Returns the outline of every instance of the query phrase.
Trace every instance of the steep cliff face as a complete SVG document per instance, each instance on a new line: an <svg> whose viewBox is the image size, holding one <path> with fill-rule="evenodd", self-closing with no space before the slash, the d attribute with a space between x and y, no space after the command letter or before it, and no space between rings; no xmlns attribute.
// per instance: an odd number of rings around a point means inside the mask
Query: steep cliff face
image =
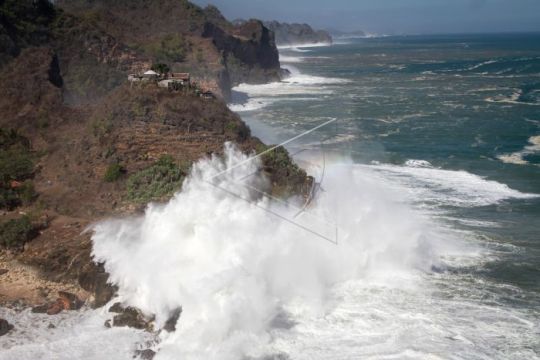
<svg viewBox="0 0 540 360"><path fill-rule="evenodd" d="M331 44L333 40L330 34L325 31L317 31L307 24L295 24L282 23L275 21L265 22L264 25L274 32L277 45L282 46L306 44L313 44L320 43Z"/></svg>
<svg viewBox="0 0 540 360"><path fill-rule="evenodd" d="M263 83L271 81L278 81L280 78L280 70L279 55L275 43L273 33L259 21L253 20L234 28L232 32L226 32L220 27L208 22L205 25L203 37L210 38L218 50L222 53L224 62L232 84L238 84L243 82L250 83Z"/></svg>

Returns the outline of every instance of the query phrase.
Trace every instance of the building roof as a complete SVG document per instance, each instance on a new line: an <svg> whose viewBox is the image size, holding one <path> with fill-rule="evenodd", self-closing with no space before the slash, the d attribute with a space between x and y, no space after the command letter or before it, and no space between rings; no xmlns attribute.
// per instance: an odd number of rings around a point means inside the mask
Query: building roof
<svg viewBox="0 0 540 360"><path fill-rule="evenodd" d="M188 73L171 73L170 76L171 78L183 80L189 80L190 78L190 74Z"/></svg>
<svg viewBox="0 0 540 360"><path fill-rule="evenodd" d="M158 73L152 70L149 70L145 72L144 75L158 75Z"/></svg>

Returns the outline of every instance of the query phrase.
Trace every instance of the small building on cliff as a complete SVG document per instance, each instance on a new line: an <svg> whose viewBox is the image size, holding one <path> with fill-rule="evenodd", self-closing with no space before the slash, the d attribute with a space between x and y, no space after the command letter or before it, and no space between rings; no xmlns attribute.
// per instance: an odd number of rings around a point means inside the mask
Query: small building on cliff
<svg viewBox="0 0 540 360"><path fill-rule="evenodd" d="M182 83L183 86L187 86L191 85L191 77L189 73L176 73L172 72L168 74L167 78L170 80L173 80Z"/></svg>

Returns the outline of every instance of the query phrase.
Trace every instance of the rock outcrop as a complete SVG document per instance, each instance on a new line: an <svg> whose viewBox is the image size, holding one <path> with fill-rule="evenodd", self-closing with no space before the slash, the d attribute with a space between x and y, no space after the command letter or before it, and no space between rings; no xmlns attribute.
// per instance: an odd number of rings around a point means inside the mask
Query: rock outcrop
<svg viewBox="0 0 540 360"><path fill-rule="evenodd" d="M128 327L137 329L141 330L145 330L150 332L153 331L153 317L148 317L143 314L139 309L132 307L124 307L119 303L115 303L109 310L110 312L118 314L113 317L112 322L106 322L106 326L121 327Z"/></svg>
<svg viewBox="0 0 540 360"><path fill-rule="evenodd" d="M252 20L236 27L232 33L228 33L221 28L209 22L206 23L204 28L203 37L210 38L218 50L222 52L226 67L232 84L238 84L243 82L252 83L263 83L271 81L278 81L280 78L280 71L279 54L277 50L274 38L274 34L259 21Z"/></svg>
<svg viewBox="0 0 540 360"><path fill-rule="evenodd" d="M274 21L270 21L263 24L275 33L275 40L278 46L287 46L311 44L316 44L321 43L328 44L332 44L333 40L331 35L327 32L322 30L317 31L307 24L299 24L295 23L291 24Z"/></svg>
<svg viewBox="0 0 540 360"><path fill-rule="evenodd" d="M0 318L0 336L6 335L8 333L15 327L6 320Z"/></svg>

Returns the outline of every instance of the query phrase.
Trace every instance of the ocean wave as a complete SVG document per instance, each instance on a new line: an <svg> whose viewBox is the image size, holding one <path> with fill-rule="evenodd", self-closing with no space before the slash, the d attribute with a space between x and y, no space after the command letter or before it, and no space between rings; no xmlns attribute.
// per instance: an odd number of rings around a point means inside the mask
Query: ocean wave
<svg viewBox="0 0 540 360"><path fill-rule="evenodd" d="M492 205L508 199L530 199L539 197L540 195L525 193L512 189L507 185L472 174L465 171L457 171L432 168L430 164L415 159L411 166L410 159L405 166L383 164L367 165L373 170L381 174L385 179L389 179L398 186L408 188L409 200L432 209L439 206L474 207Z"/></svg>
<svg viewBox="0 0 540 360"><path fill-rule="evenodd" d="M312 50L306 50L310 48L324 47L328 47L333 45L329 43L307 43L305 44L284 45L277 46L278 50L288 50L298 52L308 52Z"/></svg>
<svg viewBox="0 0 540 360"><path fill-rule="evenodd" d="M303 57L298 57L283 55L280 54L279 58L281 63L299 63L303 62L305 58Z"/></svg>
<svg viewBox="0 0 540 360"><path fill-rule="evenodd" d="M290 97L292 95L311 95L316 96L333 94L334 90L330 87L337 85L349 83L348 79L313 76L300 73L294 66L285 66L292 74L282 81L259 85L243 84L236 86L233 90L248 95L248 102L241 104L230 104L229 107L234 111L248 111L261 109L273 103L278 100L285 100L289 101L300 100L305 100L305 97L298 98ZM283 99L284 95L288 98Z"/></svg>
<svg viewBox="0 0 540 360"><path fill-rule="evenodd" d="M540 153L540 135L538 136L533 136L528 139L529 145L525 146L522 150L514 153L498 155L497 158L501 161L505 163L520 165L526 165L530 163L524 158L532 154Z"/></svg>

